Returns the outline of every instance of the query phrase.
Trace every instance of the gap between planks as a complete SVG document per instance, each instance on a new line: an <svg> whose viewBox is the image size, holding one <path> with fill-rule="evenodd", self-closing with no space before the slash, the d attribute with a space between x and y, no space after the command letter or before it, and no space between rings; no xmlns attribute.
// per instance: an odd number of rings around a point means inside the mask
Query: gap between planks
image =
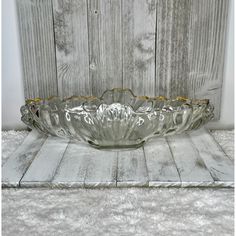
<svg viewBox="0 0 236 236"><path fill-rule="evenodd" d="M82 142L71 141L54 137L46 138L32 132L30 133L19 148L11 155L3 167L2 187L18 187L20 182L20 187L87 187L91 188L98 187L133 187L137 186L150 187L233 187L234 183L233 178L233 162L228 158L214 139L206 130L202 129L190 133L166 138L159 138L151 140L142 148L126 151L107 151L95 149Z"/></svg>

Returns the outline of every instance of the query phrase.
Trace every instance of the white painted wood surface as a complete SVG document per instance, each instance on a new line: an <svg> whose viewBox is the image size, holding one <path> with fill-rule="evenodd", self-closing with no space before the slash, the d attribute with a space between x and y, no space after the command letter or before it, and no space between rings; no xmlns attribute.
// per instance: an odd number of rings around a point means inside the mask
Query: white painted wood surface
<svg viewBox="0 0 236 236"><path fill-rule="evenodd" d="M146 145L145 143L144 150L145 154L148 173L149 179L149 186L152 187L160 187L165 186L163 187L180 186L181 184L179 174L177 170L176 165L169 147L168 143L167 143L165 138L156 138L158 139L150 140Z"/></svg>
<svg viewBox="0 0 236 236"><path fill-rule="evenodd" d="M53 95L67 96L76 95L91 95L100 96L105 89L116 87L129 87L138 95L164 95L169 97L184 96L195 98L209 98L215 107L215 118L220 119L220 105L223 77L224 57L226 41L227 21L229 0L170 0L166 1L160 0L69 0L17 0L24 76L25 97L45 97Z"/></svg>
<svg viewBox="0 0 236 236"><path fill-rule="evenodd" d="M46 137L39 134L35 131L31 131L24 141L8 159L2 168L2 184L3 186L14 187L19 186L19 183L21 179L29 167L38 151L39 151L46 138Z"/></svg>
<svg viewBox="0 0 236 236"><path fill-rule="evenodd" d="M234 187L234 168L233 161L228 158L210 134L204 129L188 133L174 136L166 138L156 138L150 141L142 148L131 150L101 150L95 149L87 144L80 142L67 140L54 137L45 138L33 132L30 133L19 148L12 154L2 168L2 187L9 187L86 187L90 188L99 187L174 187Z"/></svg>
<svg viewBox="0 0 236 236"><path fill-rule="evenodd" d="M178 172L180 176L181 182L183 187L185 186L189 186L189 182L193 186L200 186L213 185L214 180L213 179L210 174L204 162L200 156L189 138L186 134L181 134L179 135L171 136L167 138L170 148L171 151L177 167Z"/></svg>
<svg viewBox="0 0 236 236"><path fill-rule="evenodd" d="M87 145L86 150L89 160L89 162L87 168L85 179L85 187L116 187L117 167L118 156L118 152L112 151L105 151L93 149L93 148L88 146Z"/></svg>
<svg viewBox="0 0 236 236"><path fill-rule="evenodd" d="M190 134L191 139L199 153L199 154L204 161L211 175L214 180L216 185L219 184L221 186L222 182L226 182L229 186L234 184L234 165L232 161L222 150L220 146L215 141L213 137L206 131L202 129L195 131L191 133Z"/></svg>
<svg viewBox="0 0 236 236"><path fill-rule="evenodd" d="M117 182L117 186L119 187L140 186L148 186L148 176L146 162L143 149L139 147L139 149L128 151L120 151L118 155L118 161Z"/></svg>
<svg viewBox="0 0 236 236"><path fill-rule="evenodd" d="M65 139L61 139L57 137L48 137L46 141L44 143L34 159L33 163L30 165L26 173L21 180L20 185L24 187L44 186L46 186L50 185L51 181L55 174L55 172L60 163L61 160L67 147L69 140Z"/></svg>
<svg viewBox="0 0 236 236"><path fill-rule="evenodd" d="M83 152L85 148L86 145L75 141L71 141L69 144L67 149L61 162L59 167L58 168L52 181L52 186L57 187L84 187L84 182L87 168L89 160L86 152Z"/></svg>

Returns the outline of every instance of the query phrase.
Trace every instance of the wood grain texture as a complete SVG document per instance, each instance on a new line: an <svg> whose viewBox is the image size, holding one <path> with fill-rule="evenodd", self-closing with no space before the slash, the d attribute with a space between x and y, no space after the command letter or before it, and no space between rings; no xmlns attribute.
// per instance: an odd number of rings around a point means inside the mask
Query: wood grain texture
<svg viewBox="0 0 236 236"><path fill-rule="evenodd" d="M214 181L209 172L204 162L197 151L189 138L186 134L180 134L182 135L177 135L168 137L167 140L178 170L182 184L183 187L191 185L192 186L205 186L207 183L207 186L214 185Z"/></svg>
<svg viewBox="0 0 236 236"><path fill-rule="evenodd" d="M40 149L46 138L46 137L39 134L35 131L32 131L25 139L23 142L16 150L8 159L2 168L2 186L7 187L15 187L19 186L19 183L25 173L29 167L36 155Z"/></svg>
<svg viewBox="0 0 236 236"><path fill-rule="evenodd" d="M149 179L149 186L152 187L161 187L180 186L181 184L180 178L174 161L169 146L166 141L165 138L157 138L148 142L144 147L144 152L145 154L148 173Z"/></svg>
<svg viewBox="0 0 236 236"><path fill-rule="evenodd" d="M223 78L224 60L228 16L229 0L111 0L83 0L79 1L73 0L17 0L24 76L25 97L45 97L57 94L65 98L74 94L100 96L105 89L116 87L129 87L138 95L164 95L168 97L185 96L193 98L209 98L215 107L215 119L220 119L221 94Z"/></svg>
<svg viewBox="0 0 236 236"><path fill-rule="evenodd" d="M17 4L19 24L19 28L21 44L22 60L23 67L24 89L25 98L46 97L54 95L57 95L57 82L56 67L53 26L52 6L50 0L16 0Z"/></svg>
<svg viewBox="0 0 236 236"><path fill-rule="evenodd" d="M119 152L118 157L118 162L117 181L117 185L118 187L143 186L148 186L148 176L146 162L144 152L142 148L141 148L129 151L123 151Z"/></svg>
<svg viewBox="0 0 236 236"><path fill-rule="evenodd" d="M115 151L105 150L97 150L85 143L72 141L68 144L69 140L53 137L49 137L45 142L45 137L33 132L30 133L21 145L8 159L2 169L2 187L55 187L59 188L63 187L67 188L74 187L132 187L136 186L151 187L234 187L234 169L233 162L225 154L220 147L206 130L203 129L187 135L174 136L168 138L168 142L163 138L157 138L150 141L142 148L131 150L119 150Z"/></svg>
<svg viewBox="0 0 236 236"><path fill-rule="evenodd" d="M20 186L25 187L33 187L38 186L42 187L46 186L50 186L51 181L54 176L56 170L66 150L69 140L56 137L48 137L46 141L44 143L34 159L33 163L30 166L23 177L20 182Z"/></svg>
<svg viewBox="0 0 236 236"><path fill-rule="evenodd" d="M187 86L188 96L196 98L209 98L215 108L214 112L216 120L220 118L221 98L225 57L226 35L228 23L229 0L201 0L197 1L191 0L190 11L188 53L189 63L189 76Z"/></svg>
<svg viewBox="0 0 236 236"><path fill-rule="evenodd" d="M90 159L88 165L86 173L85 182L85 187L116 187L117 167L118 152L113 152L98 150L88 146L87 148L88 150L87 154L89 159Z"/></svg>
<svg viewBox="0 0 236 236"><path fill-rule="evenodd" d="M215 182L215 185L221 185L222 182L225 182L229 184L233 184L234 180L234 166L233 161L229 159L229 158L222 150L218 143L216 143L212 136L205 131L204 129L200 129L190 133L190 137L195 146L208 169L211 174L211 175Z"/></svg>
<svg viewBox="0 0 236 236"><path fill-rule="evenodd" d="M90 78L91 84L92 94L96 96L100 96L106 89L110 89L116 87L122 87L122 15L121 0L117 0L113 1L109 0L88 0L88 7L89 45Z"/></svg>
<svg viewBox="0 0 236 236"><path fill-rule="evenodd" d="M62 97L66 97L74 95L91 95L91 87L92 85L89 78L89 62L88 33L87 10L87 0L76 1L78 0L53 0L54 31L55 31L56 56L57 60L58 89L59 95Z"/></svg>
<svg viewBox="0 0 236 236"><path fill-rule="evenodd" d="M157 37L156 42L156 91L158 95L163 95L169 97L173 97L181 95L183 96L188 95L187 86L188 77L189 73L188 68L188 45L189 47L188 38L188 29L190 13L190 0L171 0L167 1L163 0L157 0L157 22L156 33Z"/></svg>
<svg viewBox="0 0 236 236"><path fill-rule="evenodd" d="M122 8L123 38L123 86L132 89L135 94L140 95L155 96L155 48L156 14L156 0L149 0L145 1L141 0L122 0Z"/></svg>
<svg viewBox="0 0 236 236"><path fill-rule="evenodd" d="M76 141L71 141L68 146L68 147L58 168L57 169L51 185L55 187L84 187L84 181L86 174L87 166L88 168L89 159L86 154L86 145L82 143L74 142Z"/></svg>
<svg viewBox="0 0 236 236"><path fill-rule="evenodd" d="M201 0L197 1L193 0L171 0L167 1L163 0L157 0L157 28L156 35L156 90L158 95L164 95L168 97L174 97L180 95L195 98L208 98L213 104L215 108L215 119L219 119L220 115L220 106L221 90L223 79L224 54L225 52L228 9L229 0Z"/></svg>

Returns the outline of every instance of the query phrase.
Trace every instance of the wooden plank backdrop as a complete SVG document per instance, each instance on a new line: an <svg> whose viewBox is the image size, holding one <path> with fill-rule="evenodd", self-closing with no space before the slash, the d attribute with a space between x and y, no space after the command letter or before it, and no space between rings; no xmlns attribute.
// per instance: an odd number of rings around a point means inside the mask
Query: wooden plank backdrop
<svg viewBox="0 0 236 236"><path fill-rule="evenodd" d="M100 96L103 91L115 87L130 87L135 94L152 96L157 95L164 95L168 97L183 96L194 98L209 98L215 107L215 118L220 119L220 103L222 86L229 0L77 0L17 0L17 4L19 19L19 27L21 42L24 80L25 98L40 97L46 97L56 95L63 97L74 95L91 95Z"/></svg>

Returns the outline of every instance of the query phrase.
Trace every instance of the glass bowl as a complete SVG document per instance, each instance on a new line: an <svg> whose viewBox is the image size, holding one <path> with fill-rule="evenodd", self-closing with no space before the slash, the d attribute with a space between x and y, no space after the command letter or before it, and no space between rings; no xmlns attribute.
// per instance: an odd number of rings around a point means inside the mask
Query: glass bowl
<svg viewBox="0 0 236 236"><path fill-rule="evenodd" d="M21 107L22 121L28 126L45 134L76 139L85 141L97 148L132 148L141 146L149 139L153 137L171 135L198 128L213 118L213 108L208 99L199 100L180 97L173 99L168 99L162 96L157 97L135 96L130 89L117 89L106 90L100 98L92 96L73 96L69 98L62 99L58 97L51 97L47 99L41 99L39 98L27 100L25 105Z"/></svg>

